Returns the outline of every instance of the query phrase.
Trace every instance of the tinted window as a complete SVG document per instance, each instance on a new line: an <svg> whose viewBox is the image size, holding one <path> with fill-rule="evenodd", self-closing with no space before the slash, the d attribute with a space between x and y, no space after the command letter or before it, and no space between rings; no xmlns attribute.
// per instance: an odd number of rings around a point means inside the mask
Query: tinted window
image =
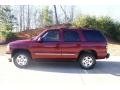
<svg viewBox="0 0 120 90"><path fill-rule="evenodd" d="M98 31L83 31L83 33L87 41L106 41L103 35Z"/></svg>
<svg viewBox="0 0 120 90"><path fill-rule="evenodd" d="M43 35L42 40L43 41L59 41L59 32L60 31L52 30L47 32Z"/></svg>
<svg viewBox="0 0 120 90"><path fill-rule="evenodd" d="M75 42L80 41L79 34L77 31L73 31L67 30L69 31L64 31L64 41L67 42Z"/></svg>

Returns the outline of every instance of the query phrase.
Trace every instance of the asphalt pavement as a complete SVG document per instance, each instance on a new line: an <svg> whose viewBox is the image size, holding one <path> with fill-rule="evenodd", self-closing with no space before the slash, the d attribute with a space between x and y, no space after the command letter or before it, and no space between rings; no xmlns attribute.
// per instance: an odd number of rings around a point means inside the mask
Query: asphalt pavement
<svg viewBox="0 0 120 90"><path fill-rule="evenodd" d="M113 88L114 89L118 87L118 90L119 90L120 82L120 56L112 56L108 59L100 60L98 60L96 65L94 69L89 70L85 70L81 69L77 63L73 62L35 62L27 68L25 69L20 69L14 66L15 65L11 62L8 62L8 60L6 56L4 55L2 56L0 56L0 90L41 90L66 90L64 89L70 90L93 89L99 89L104 87L111 88L109 89Z"/></svg>

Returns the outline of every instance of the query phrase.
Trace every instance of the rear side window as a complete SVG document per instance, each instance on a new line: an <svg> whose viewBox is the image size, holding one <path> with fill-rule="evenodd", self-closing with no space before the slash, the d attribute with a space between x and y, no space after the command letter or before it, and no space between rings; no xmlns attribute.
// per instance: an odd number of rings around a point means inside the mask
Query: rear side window
<svg viewBox="0 0 120 90"><path fill-rule="evenodd" d="M87 41L94 42L94 41L96 42L99 41L97 42L102 42L106 41L105 37L103 36L101 32L97 31L83 31L83 33Z"/></svg>
<svg viewBox="0 0 120 90"><path fill-rule="evenodd" d="M67 30L69 31L64 31L64 41L67 42L76 42L80 41L79 33L77 31Z"/></svg>

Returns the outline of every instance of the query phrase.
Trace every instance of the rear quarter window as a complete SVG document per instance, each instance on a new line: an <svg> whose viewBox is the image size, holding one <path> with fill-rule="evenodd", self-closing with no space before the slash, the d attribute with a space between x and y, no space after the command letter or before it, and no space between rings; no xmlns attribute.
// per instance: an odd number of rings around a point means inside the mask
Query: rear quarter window
<svg viewBox="0 0 120 90"><path fill-rule="evenodd" d="M94 31L96 30L92 31L94 30L89 31L85 30L87 31L83 31L84 36L87 41L92 42L106 42L106 40L103 34L99 31Z"/></svg>

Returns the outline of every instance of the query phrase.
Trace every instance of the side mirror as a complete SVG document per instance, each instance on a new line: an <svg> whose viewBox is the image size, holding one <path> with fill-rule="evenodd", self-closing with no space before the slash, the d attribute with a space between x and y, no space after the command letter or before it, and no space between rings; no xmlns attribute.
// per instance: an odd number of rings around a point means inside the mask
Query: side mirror
<svg viewBox="0 0 120 90"><path fill-rule="evenodd" d="M30 38L33 40L34 40L35 37Z"/></svg>
<svg viewBox="0 0 120 90"><path fill-rule="evenodd" d="M43 38L41 37L39 37L37 41L39 42L43 42Z"/></svg>

